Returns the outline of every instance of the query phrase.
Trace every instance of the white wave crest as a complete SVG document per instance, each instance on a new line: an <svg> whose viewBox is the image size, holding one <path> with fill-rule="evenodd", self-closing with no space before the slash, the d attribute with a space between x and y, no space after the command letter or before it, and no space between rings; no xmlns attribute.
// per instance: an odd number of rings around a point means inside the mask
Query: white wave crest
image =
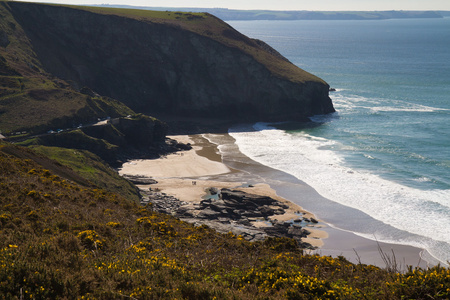
<svg viewBox="0 0 450 300"><path fill-rule="evenodd" d="M450 111L450 109L438 107L435 107L412 103L400 100L389 99L375 98L368 98L361 96L352 94L348 95L338 92L332 96L334 105L338 111L351 111L355 109L365 109L374 113L387 112L429 112Z"/></svg>
<svg viewBox="0 0 450 300"><path fill-rule="evenodd" d="M412 188L389 181L371 173L353 169L345 166L343 158L339 157L332 149L337 142L304 134L289 134L269 126L264 123L258 123L253 127L258 131L250 132L241 132L230 130L230 134L235 140L241 152L258 162L293 175L310 185L323 196L340 204L360 210L376 219L401 230L450 244L450 236L448 232L450 225L450 190L436 190L426 191Z"/></svg>

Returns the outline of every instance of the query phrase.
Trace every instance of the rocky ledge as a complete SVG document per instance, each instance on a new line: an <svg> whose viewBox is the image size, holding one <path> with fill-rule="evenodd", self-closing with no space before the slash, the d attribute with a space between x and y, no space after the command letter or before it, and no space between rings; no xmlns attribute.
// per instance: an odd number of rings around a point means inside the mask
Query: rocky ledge
<svg viewBox="0 0 450 300"><path fill-rule="evenodd" d="M143 205L151 204L154 210L161 212L170 214L182 220L197 225L206 225L222 233L226 233L231 232L236 235L240 235L247 240L252 241L259 241L263 240L267 237L287 237L295 239L299 243L302 248L315 249L312 245L301 240L311 233L304 227L312 223L317 223L316 219L303 217L300 212L297 213L298 218L287 221L277 221L275 215L284 215L289 206L270 197L247 193L239 190L219 189L213 187L208 189L206 194L203 200L196 204L191 204L182 201L172 196L151 189L145 190L140 190L143 196L142 201Z"/></svg>

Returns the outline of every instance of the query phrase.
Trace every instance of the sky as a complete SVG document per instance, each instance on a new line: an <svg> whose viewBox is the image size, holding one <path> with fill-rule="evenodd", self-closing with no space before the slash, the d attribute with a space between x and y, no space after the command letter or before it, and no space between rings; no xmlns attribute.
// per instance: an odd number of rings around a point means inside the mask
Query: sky
<svg viewBox="0 0 450 300"><path fill-rule="evenodd" d="M361 11L384 10L450 10L450 0L47 0L31 1L29 0L25 2L57 3L83 5L84 4L117 4L137 6L160 7L190 7L213 8L246 9L285 10L310 10L333 11L340 10Z"/></svg>

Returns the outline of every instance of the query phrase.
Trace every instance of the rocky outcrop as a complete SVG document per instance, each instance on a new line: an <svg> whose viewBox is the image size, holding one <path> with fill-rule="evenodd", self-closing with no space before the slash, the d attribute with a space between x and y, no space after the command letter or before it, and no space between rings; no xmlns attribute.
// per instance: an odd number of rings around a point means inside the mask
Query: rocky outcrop
<svg viewBox="0 0 450 300"><path fill-rule="evenodd" d="M311 233L302 227L312 221L306 218L302 217L286 222L280 222L270 216L283 215L288 207L284 204L270 197L258 195L236 190L209 188L209 194L211 197L201 200L199 204L189 205L185 202L179 200L175 197L157 191L153 191L151 187L150 190L140 190L143 197L141 203L145 205L151 204L153 209L159 212L170 214L184 221L198 225L206 225L220 232L225 233L231 232L236 235L240 235L244 238L250 241L261 241L269 237L287 237L292 238L298 242L301 247L306 248L314 248L309 244L301 240ZM133 178L133 180L145 181L148 178L142 177L140 178ZM255 226L255 222L264 222L265 226ZM145 184L152 184L149 181Z"/></svg>
<svg viewBox="0 0 450 300"><path fill-rule="evenodd" d="M82 128L82 131L90 136L101 139L103 139L113 144L123 148L132 147L139 149L145 149L159 142L164 142L167 131L167 125L159 120L143 115L137 115L133 116L117 118L110 120L103 125L95 126L90 126Z"/></svg>
<svg viewBox="0 0 450 300"><path fill-rule="evenodd" d="M308 116L333 112L334 108L328 95L329 86L322 80L296 67L265 44L245 37L224 23L209 15L196 16L179 22L175 18L166 23L109 14L93 13L82 9L17 2L9 2L11 13L27 34L39 59L45 70L80 87L88 86L100 94L116 98L135 110L153 113L161 112L181 116L197 116L206 115L225 119L272 120L303 119Z"/></svg>
<svg viewBox="0 0 450 300"><path fill-rule="evenodd" d="M130 158L158 157L160 155L184 149L188 146L166 138L167 128L166 124L157 119L140 114L126 117L116 118L89 125L82 126L78 129L71 129L39 135L36 139L32 140L33 143L49 146L68 148L74 149L87 150L95 154L114 167L118 167L125 161Z"/></svg>

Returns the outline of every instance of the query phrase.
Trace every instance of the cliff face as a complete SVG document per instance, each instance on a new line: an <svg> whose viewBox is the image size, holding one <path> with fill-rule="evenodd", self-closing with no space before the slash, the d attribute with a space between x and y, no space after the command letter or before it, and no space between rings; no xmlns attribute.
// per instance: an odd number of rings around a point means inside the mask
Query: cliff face
<svg viewBox="0 0 450 300"><path fill-rule="evenodd" d="M205 115L233 119L245 117L256 120L277 120L296 119L335 111L328 94L329 86L320 79L307 73L268 51L267 47L240 34L224 23L209 15L194 16L185 22L191 22L194 27L205 26L201 34L198 30L191 30L175 19L165 23L157 22L147 18L131 18L110 14L96 13L74 8L26 3L10 2L11 13L29 37L35 51L45 70L80 87L88 86L97 92L118 99L137 111L160 112L185 116L196 116ZM214 26L221 26L222 40L214 38Z"/></svg>

